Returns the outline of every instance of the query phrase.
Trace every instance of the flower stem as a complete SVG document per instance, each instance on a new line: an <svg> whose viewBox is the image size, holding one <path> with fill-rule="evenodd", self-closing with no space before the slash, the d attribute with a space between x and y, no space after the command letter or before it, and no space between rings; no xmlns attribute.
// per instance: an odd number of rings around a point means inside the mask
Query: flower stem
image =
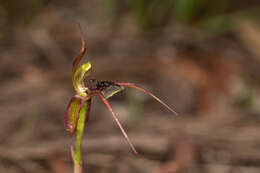
<svg viewBox="0 0 260 173"><path fill-rule="evenodd" d="M86 117L86 113L85 109L82 109L80 112L77 126L76 137L76 144L75 159L77 163L77 164L81 165L82 163L82 152L81 150L82 140L84 132L85 123Z"/></svg>
<svg viewBox="0 0 260 173"><path fill-rule="evenodd" d="M72 173L83 173L83 169L82 165L77 164L75 158L75 154L72 144L71 146L71 153L74 165L74 172Z"/></svg>
<svg viewBox="0 0 260 173"><path fill-rule="evenodd" d="M76 173L75 171L77 170L81 170L82 173L82 163L83 165L82 156L82 142L84 131L85 126L87 117L88 115L88 111L90 108L90 100L89 100L85 102L81 109L79 114L79 118L77 124L76 138L75 151L75 156L72 152L74 162L74 173ZM78 171L76 172L78 173Z"/></svg>

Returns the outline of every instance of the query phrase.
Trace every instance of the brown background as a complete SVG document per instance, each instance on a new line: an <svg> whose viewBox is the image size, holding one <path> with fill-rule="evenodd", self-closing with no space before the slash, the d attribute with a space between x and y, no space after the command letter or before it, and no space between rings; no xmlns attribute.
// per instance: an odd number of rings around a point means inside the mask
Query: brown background
<svg viewBox="0 0 260 173"><path fill-rule="evenodd" d="M258 1L239 1L175 0L159 1L153 0L125 1L109 0L50 1L46 0L24 1L0 1L0 139L0 173L67 173L72 172L72 163L69 151L69 147L73 140L66 132L63 123L64 112L70 98L74 93L71 81L71 62L80 49L80 35L76 24L80 21L86 37L88 48L84 61L91 61L93 66L93 77L102 80L134 82L150 90L174 108L181 115L176 117L148 96L132 89L127 89L109 100L135 146L140 153L137 157L131 151L112 117L98 97L93 98L90 120L86 128L83 147L85 172L98 173L114 172L112 173L173 173L177 172L204 173L255 173L260 171L260 61L260 42L259 5Z"/></svg>

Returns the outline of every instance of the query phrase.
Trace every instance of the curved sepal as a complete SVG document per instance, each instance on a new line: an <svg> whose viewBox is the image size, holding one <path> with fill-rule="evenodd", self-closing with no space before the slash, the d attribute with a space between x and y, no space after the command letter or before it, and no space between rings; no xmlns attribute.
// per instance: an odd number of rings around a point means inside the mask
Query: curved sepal
<svg viewBox="0 0 260 173"><path fill-rule="evenodd" d="M87 49L86 44L84 39L84 35L81 27L79 23L78 26L80 31L81 39L81 49L78 55L73 61L73 65L72 69L73 73L75 72L78 65L80 61L85 53Z"/></svg>
<svg viewBox="0 0 260 173"><path fill-rule="evenodd" d="M75 97L72 97L67 107L64 119L64 123L66 130L70 133L68 134L73 135L75 133L77 125L77 122L79 117L79 113L83 103L84 102L83 99L77 96L73 96Z"/></svg>
<svg viewBox="0 0 260 173"><path fill-rule="evenodd" d="M72 73L73 73L72 77L73 85L78 95L83 97L87 96L87 94L86 92L88 88L84 85L84 78L88 75L90 74L91 70L91 63L89 62L85 63L80 66L79 65L80 62L86 51L87 50L86 45L84 38L83 32L81 27L79 23L78 26L80 31L81 37L81 49L78 55L73 61Z"/></svg>

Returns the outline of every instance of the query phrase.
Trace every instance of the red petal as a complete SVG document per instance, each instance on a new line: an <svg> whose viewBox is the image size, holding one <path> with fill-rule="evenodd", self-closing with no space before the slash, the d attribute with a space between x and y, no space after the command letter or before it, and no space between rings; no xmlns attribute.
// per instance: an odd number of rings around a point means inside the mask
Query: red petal
<svg viewBox="0 0 260 173"><path fill-rule="evenodd" d="M160 103L165 106L168 110L172 112L173 114L178 115L178 113L176 112L170 107L160 99L149 91L145 89L140 87L133 83L121 82L117 82L119 83L115 83L122 86L126 86L134 88L139 90L148 94Z"/></svg>
<svg viewBox="0 0 260 173"><path fill-rule="evenodd" d="M107 100L102 94L103 93L98 93L98 94L106 106L112 114L112 115L119 127L127 141L130 146L132 150L135 154L139 154L138 153L135 148L131 141L130 140L128 136L122 126L120 122L114 112L111 106Z"/></svg>

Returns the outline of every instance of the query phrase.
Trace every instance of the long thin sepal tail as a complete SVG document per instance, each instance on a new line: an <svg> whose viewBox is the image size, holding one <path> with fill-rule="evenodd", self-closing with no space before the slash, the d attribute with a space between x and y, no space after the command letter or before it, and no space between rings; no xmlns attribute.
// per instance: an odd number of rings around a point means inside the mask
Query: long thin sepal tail
<svg viewBox="0 0 260 173"><path fill-rule="evenodd" d="M141 87L140 87L133 83L123 82L117 82L116 84L123 86L131 87L139 90L143 92L148 94L160 103L165 106L168 110L172 112L173 114L177 115L179 114L175 111L169 106L156 96L154 94L147 90Z"/></svg>
<svg viewBox="0 0 260 173"><path fill-rule="evenodd" d="M84 35L81 27L79 23L78 26L80 31L81 37L81 49L78 56L74 59L73 63L73 67L72 69L73 73L74 73L77 67L77 66L85 53L87 49L86 44L84 39Z"/></svg>
<svg viewBox="0 0 260 173"><path fill-rule="evenodd" d="M103 102L111 113L112 113L112 115L119 127L127 141L130 146L132 150L135 154L139 154L138 153L135 148L131 141L130 140L128 136L122 126L119 120L115 114L110 104L104 96L100 93L98 93L98 94Z"/></svg>

